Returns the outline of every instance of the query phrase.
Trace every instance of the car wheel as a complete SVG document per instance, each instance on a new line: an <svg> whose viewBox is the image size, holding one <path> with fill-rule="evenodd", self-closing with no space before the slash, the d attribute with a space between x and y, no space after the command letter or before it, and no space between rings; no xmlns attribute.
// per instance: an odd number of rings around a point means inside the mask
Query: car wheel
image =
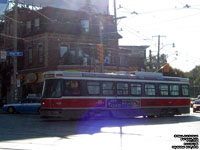
<svg viewBox="0 0 200 150"><path fill-rule="evenodd" d="M196 112L195 108L194 110L193 108L193 112Z"/></svg>
<svg viewBox="0 0 200 150"><path fill-rule="evenodd" d="M15 108L13 107L8 107L8 111L7 109L8 113L13 114L15 112Z"/></svg>

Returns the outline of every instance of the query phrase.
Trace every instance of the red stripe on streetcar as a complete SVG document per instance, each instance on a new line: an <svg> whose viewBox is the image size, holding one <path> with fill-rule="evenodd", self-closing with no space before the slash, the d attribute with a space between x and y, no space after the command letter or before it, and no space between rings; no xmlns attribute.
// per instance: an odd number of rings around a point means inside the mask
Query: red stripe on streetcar
<svg viewBox="0 0 200 150"><path fill-rule="evenodd" d="M104 99L43 99L42 102L42 108L79 108L105 108L106 106L106 100ZM155 107L172 106L190 106L190 99L141 99L141 107Z"/></svg>
<svg viewBox="0 0 200 150"><path fill-rule="evenodd" d="M42 101L42 108L88 108L90 107L101 108L105 107L105 99L47 99Z"/></svg>
<svg viewBox="0 0 200 150"><path fill-rule="evenodd" d="M189 106L190 104L190 100L188 99L142 99L141 102L141 107L154 106Z"/></svg>

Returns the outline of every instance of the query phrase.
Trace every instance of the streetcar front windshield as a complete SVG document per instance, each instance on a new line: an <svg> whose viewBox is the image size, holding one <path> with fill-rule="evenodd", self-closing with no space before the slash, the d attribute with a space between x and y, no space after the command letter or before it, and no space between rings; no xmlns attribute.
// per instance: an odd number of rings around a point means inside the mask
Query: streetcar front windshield
<svg viewBox="0 0 200 150"><path fill-rule="evenodd" d="M58 98L62 96L62 82L64 82L60 79L48 79L50 80L45 80L45 82L43 94L43 98Z"/></svg>

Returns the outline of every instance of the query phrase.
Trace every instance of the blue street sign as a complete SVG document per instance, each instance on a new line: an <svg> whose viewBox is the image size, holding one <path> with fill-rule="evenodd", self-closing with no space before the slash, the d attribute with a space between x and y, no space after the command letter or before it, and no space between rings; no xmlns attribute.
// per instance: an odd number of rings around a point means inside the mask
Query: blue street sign
<svg viewBox="0 0 200 150"><path fill-rule="evenodd" d="M7 56L23 56L23 52L11 52L7 51Z"/></svg>

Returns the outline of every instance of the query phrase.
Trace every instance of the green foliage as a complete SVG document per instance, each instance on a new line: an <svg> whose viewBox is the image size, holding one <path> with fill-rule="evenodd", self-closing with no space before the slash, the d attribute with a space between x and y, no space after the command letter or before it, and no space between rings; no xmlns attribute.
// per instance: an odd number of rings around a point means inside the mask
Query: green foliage
<svg viewBox="0 0 200 150"><path fill-rule="evenodd" d="M197 97L197 95L200 95L200 66L196 66L194 69L189 72L185 73L186 77L190 79L190 90L191 88L190 92L190 95L193 97Z"/></svg>
<svg viewBox="0 0 200 150"><path fill-rule="evenodd" d="M149 71L153 72L157 71L161 73L166 76L179 77L187 77L185 73L179 69L173 68L170 66L170 71L166 73L165 72L163 74L163 68L164 64L167 63L167 55L163 54L161 55L160 56L160 66L161 66L160 70L156 70L157 68L157 58L156 56L152 56L152 58L151 62L152 62L150 65L150 60L147 61L147 71Z"/></svg>
<svg viewBox="0 0 200 150"><path fill-rule="evenodd" d="M158 70L156 70L157 68L157 56L152 56L151 64L150 65L150 60L147 60L147 71L149 71L154 72ZM161 54L160 57L160 66L163 66L167 61L167 55L163 54ZM162 69L160 71L159 69L159 73L161 71L162 73Z"/></svg>
<svg viewBox="0 0 200 150"><path fill-rule="evenodd" d="M193 85L197 85L200 86L200 66L196 66L193 70L187 73L186 72L187 77L191 79Z"/></svg>
<svg viewBox="0 0 200 150"><path fill-rule="evenodd" d="M163 73L163 75L168 76L177 77L181 77L185 78L186 76L186 74L182 71L179 69L170 67L170 71L167 73Z"/></svg>

